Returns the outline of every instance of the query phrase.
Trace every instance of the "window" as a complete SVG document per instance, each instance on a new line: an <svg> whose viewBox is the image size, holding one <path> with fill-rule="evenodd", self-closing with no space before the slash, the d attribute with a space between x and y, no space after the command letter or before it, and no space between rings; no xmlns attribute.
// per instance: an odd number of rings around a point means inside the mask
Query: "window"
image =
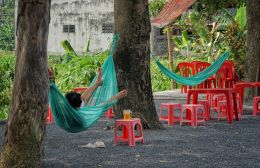
<svg viewBox="0 0 260 168"><path fill-rule="evenodd" d="M113 33L113 24L109 23L105 23L107 24L102 24L102 33Z"/></svg>
<svg viewBox="0 0 260 168"><path fill-rule="evenodd" d="M76 32L75 31L75 25L63 25L63 32L72 33Z"/></svg>

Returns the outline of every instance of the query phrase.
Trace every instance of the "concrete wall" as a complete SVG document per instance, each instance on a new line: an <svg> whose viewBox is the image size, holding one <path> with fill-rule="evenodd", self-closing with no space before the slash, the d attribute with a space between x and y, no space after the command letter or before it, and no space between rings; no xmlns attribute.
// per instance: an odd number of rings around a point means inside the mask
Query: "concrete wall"
<svg viewBox="0 0 260 168"><path fill-rule="evenodd" d="M89 39L90 39L90 51L95 52L104 50L108 49L112 39L112 33L102 33L102 23L113 23L114 21L113 13L114 5L113 0L52 0L51 9L51 19L49 27L49 31L48 52L53 53L62 53L64 52L60 44L62 40L68 40L77 53L82 53ZM69 33L63 32L63 25L75 25L75 33Z"/></svg>
<svg viewBox="0 0 260 168"><path fill-rule="evenodd" d="M61 46L61 41L68 40L71 44L75 51L79 54L83 53L89 39L90 39L90 51L93 52L105 51L105 50L109 49L112 39L113 33L102 33L102 24L114 24L114 0L51 0L51 18L49 26L48 53L58 54L62 54L65 52ZM166 35L160 35L160 29L152 26L151 37L151 55L162 55L167 54L167 40ZM63 32L63 25L75 25L75 32L71 33ZM17 13L18 0L16 0L16 15Z"/></svg>
<svg viewBox="0 0 260 168"><path fill-rule="evenodd" d="M161 33L162 30L160 28L153 26L151 28L150 40L151 54L154 56L161 56L167 54L168 50L167 36L165 32L165 34Z"/></svg>

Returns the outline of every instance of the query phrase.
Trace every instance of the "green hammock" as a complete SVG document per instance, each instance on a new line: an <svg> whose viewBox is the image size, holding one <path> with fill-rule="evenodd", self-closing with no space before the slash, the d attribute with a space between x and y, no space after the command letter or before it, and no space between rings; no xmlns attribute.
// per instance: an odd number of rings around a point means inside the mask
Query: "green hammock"
<svg viewBox="0 0 260 168"><path fill-rule="evenodd" d="M220 56L212 65L200 72L190 77L182 77L182 76L172 72L161 64L157 59L156 62L156 63L159 68L161 71L163 73L168 77L174 80L178 83L186 85L191 86L197 85L203 82L211 76L218 71L218 70L222 65L229 55L229 52L226 52Z"/></svg>
<svg viewBox="0 0 260 168"><path fill-rule="evenodd" d="M102 86L98 87L95 91L90 99L89 104L85 107L77 109L72 107L67 100L59 90L57 86L52 82L51 83L49 97L50 106L54 117L55 124L66 131L74 133L83 131L87 129L93 125L111 106L118 101L108 101L110 98L118 93L117 81L114 66L113 57L113 53L118 36L114 36L112 46L112 50L108 58L102 66ZM93 80L90 85L91 86L96 82L97 76Z"/></svg>

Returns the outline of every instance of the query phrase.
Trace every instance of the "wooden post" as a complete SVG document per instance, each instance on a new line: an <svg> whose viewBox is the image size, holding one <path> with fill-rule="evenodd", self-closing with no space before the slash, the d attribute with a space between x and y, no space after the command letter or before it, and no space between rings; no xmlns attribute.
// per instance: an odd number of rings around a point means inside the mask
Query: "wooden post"
<svg viewBox="0 0 260 168"><path fill-rule="evenodd" d="M169 67L172 72L174 71L173 62L173 44L172 37L173 39L172 30L172 26L168 25L170 26L167 26L167 34L168 46L169 62ZM176 86L174 81L172 79L172 84L171 82L172 89L175 89L175 85Z"/></svg>

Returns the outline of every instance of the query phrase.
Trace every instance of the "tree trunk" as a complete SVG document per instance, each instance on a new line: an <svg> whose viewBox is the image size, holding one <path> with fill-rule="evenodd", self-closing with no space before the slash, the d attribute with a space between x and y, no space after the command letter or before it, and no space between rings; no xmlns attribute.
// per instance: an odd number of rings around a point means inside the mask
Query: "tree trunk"
<svg viewBox="0 0 260 168"><path fill-rule="evenodd" d="M173 27L171 26L167 26L167 36L168 46L169 62L169 67L172 72L174 72L173 61L173 37L172 33L173 33L172 31ZM171 80L171 88L173 89L177 88L176 85L177 84L173 81L175 80Z"/></svg>
<svg viewBox="0 0 260 168"><path fill-rule="evenodd" d="M47 42L50 17L50 0L19 0L18 5L17 28L16 32L17 34L16 60L15 77L14 85L12 95L11 109L5 131L4 145L1 157L1 163L0 167L15 167L19 168L28 167L32 167L36 168L41 166L41 162L43 157L43 141L45 133L45 125L44 121L48 105L48 100L49 84L47 67Z"/></svg>
<svg viewBox="0 0 260 168"><path fill-rule="evenodd" d="M248 81L260 81L260 74L258 68L259 70L260 62L260 46L259 48L260 40L260 1L258 0L247 0L246 7L247 5L247 51L246 58L247 56L246 69L245 75ZM250 98L253 95L251 94ZM259 91L258 94L259 96Z"/></svg>
<svg viewBox="0 0 260 168"><path fill-rule="evenodd" d="M115 33L119 33L120 35L116 50L114 54L115 66L117 75L119 90L126 88L129 92L128 96L118 103L118 104L115 108L116 118L122 117L122 113L123 109L131 109L133 112L133 117L137 117L141 118L144 128L160 128L161 126L156 112L151 85L150 66L150 29L151 31L148 9L148 0L114 0L115 10Z"/></svg>

